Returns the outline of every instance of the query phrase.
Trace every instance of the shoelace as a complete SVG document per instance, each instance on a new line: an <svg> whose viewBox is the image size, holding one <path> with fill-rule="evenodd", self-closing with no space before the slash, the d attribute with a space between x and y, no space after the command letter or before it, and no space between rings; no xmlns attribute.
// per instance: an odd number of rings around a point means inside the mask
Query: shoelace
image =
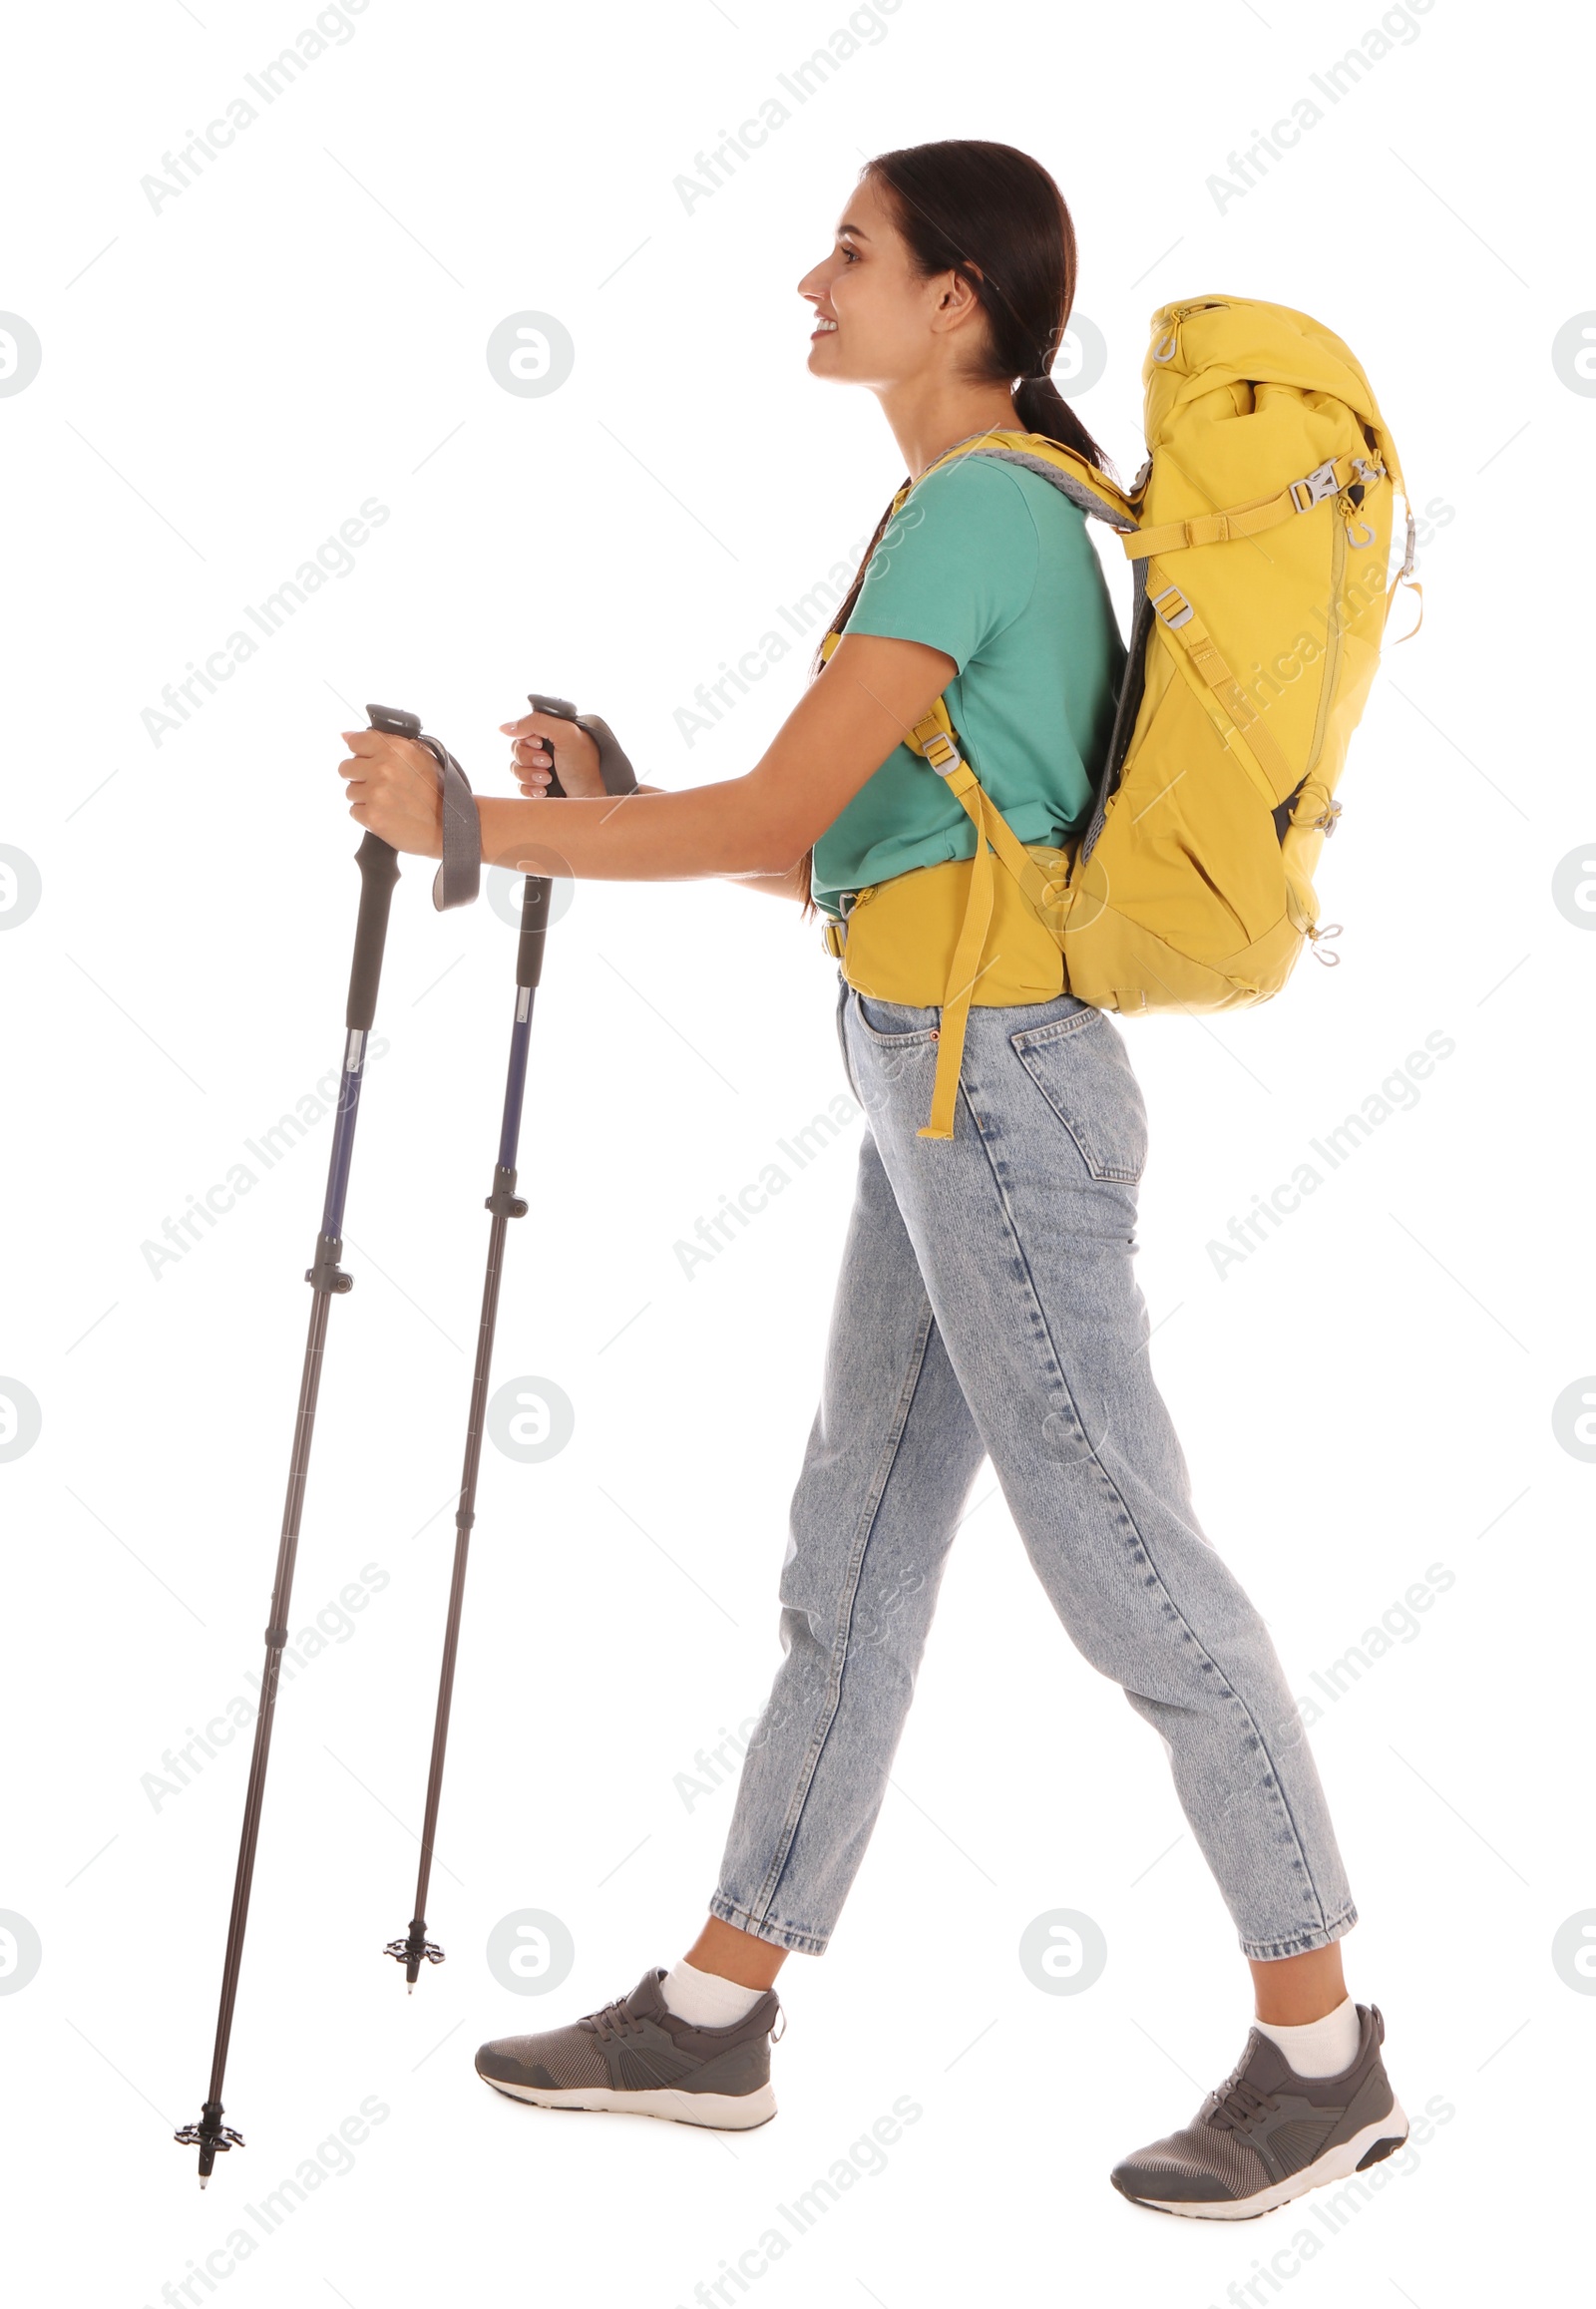
<svg viewBox="0 0 1596 2309"><path fill-rule="evenodd" d="M1277 2096L1263 2093L1244 2078L1235 2075L1222 2091L1217 2105L1209 2119L1210 2123L1222 2128L1244 2130L1250 2127L1263 2113L1275 2111L1279 2105Z"/></svg>
<svg viewBox="0 0 1596 2309"><path fill-rule="evenodd" d="M625 2009L624 2000L613 2000L598 2011L583 2018L580 2025L593 2031L601 2042L610 2038L623 2039L639 2032L639 2022Z"/></svg>
<svg viewBox="0 0 1596 2309"><path fill-rule="evenodd" d="M620 2040L640 2033L641 2024L637 2016L630 2014L625 2008L624 2000L616 1999L593 2014L583 2016L578 2025L591 2030L600 2042L613 2038ZM772 2036L772 2042L779 2042L786 2030L786 2011L780 2008L779 2023Z"/></svg>

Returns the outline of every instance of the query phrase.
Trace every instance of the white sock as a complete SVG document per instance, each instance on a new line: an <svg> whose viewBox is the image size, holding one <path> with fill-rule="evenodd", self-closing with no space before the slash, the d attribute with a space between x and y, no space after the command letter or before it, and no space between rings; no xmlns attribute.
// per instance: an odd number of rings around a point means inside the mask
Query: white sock
<svg viewBox="0 0 1596 2309"><path fill-rule="evenodd" d="M683 1957L670 1969L658 1986L667 2010L695 2027L714 2029L729 2027L746 2016L766 1992L696 1968Z"/></svg>
<svg viewBox="0 0 1596 2309"><path fill-rule="evenodd" d="M1350 2067L1358 2052L1361 2035L1361 2024L1355 2002L1349 1994L1344 2002L1323 2018L1309 2024L1289 2026L1255 2020L1253 2026L1283 2051L1295 2074L1305 2077L1320 2077L1340 2074Z"/></svg>

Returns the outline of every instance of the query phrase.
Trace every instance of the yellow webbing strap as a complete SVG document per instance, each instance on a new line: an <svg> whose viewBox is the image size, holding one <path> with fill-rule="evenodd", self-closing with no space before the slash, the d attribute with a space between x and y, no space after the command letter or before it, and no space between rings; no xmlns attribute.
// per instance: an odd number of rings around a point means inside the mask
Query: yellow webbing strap
<svg viewBox="0 0 1596 2309"><path fill-rule="evenodd" d="M1304 480L1271 497L1188 521L1164 524L1121 535L1121 543L1127 558L1134 560L1191 547L1246 538L1260 533L1328 499L1353 482L1359 460L1347 455L1334 461L1335 490L1323 486L1316 495L1305 499L1300 493L1309 486Z"/></svg>
<svg viewBox="0 0 1596 2309"><path fill-rule="evenodd" d="M995 907L994 853L1003 862L1043 921L1056 893L961 756L944 699L939 697L906 742L933 765L974 823L977 841L965 916L955 948L941 1011L939 1046L930 1121L917 1135L952 1140L966 1030L975 987L983 972L984 953Z"/></svg>
<svg viewBox="0 0 1596 2309"><path fill-rule="evenodd" d="M1147 591L1168 646L1197 674L1200 696L1205 688L1223 710L1223 719L1215 715L1227 744L1271 810L1290 793L1296 781L1286 759L1187 598L1155 561L1148 564Z"/></svg>
<svg viewBox="0 0 1596 2309"><path fill-rule="evenodd" d="M917 1134L924 1137L951 1140L955 1134L955 1114L968 1016L990 927L995 901L994 863L986 828L987 797L963 761L948 779L976 826L977 843L965 916L955 948L940 1017L938 1052L930 1120Z"/></svg>

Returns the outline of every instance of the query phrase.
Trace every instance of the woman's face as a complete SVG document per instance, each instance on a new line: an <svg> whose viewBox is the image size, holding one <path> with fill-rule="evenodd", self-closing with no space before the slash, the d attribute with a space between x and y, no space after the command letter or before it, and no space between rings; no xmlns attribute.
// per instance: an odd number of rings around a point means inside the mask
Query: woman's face
<svg viewBox="0 0 1596 2309"><path fill-rule="evenodd" d="M798 283L799 293L812 303L817 321L807 362L812 374L882 390L935 367L947 360L949 336L963 324L980 321L980 306L968 284L950 272L927 279L916 272L888 201L868 176L855 190L839 222L833 251Z"/></svg>

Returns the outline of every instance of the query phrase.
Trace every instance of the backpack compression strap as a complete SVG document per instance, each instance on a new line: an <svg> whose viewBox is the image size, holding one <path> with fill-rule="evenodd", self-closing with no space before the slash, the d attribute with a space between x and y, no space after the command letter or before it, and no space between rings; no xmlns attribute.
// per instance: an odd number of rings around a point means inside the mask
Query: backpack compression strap
<svg viewBox="0 0 1596 2309"><path fill-rule="evenodd" d="M1274 495L1201 517L1134 530L1121 536L1123 552L1132 560L1208 544L1244 539L1262 533L1357 485L1361 478L1379 479L1383 470L1362 457L1345 456L1331 460Z"/></svg>
<svg viewBox="0 0 1596 2309"><path fill-rule="evenodd" d="M1157 618L1158 630L1205 711L1213 718L1222 740L1272 812L1293 790L1293 774L1281 751L1185 594L1172 582L1156 559L1147 560L1147 594Z"/></svg>
<svg viewBox="0 0 1596 2309"><path fill-rule="evenodd" d="M1366 483L1386 476L1388 468L1361 456L1345 456L1331 460L1272 496L1189 520L1122 532L1122 550L1131 561L1147 559L1152 577L1151 557L1203 545L1255 537L1296 515L1308 513L1327 498L1336 498ZM1419 617L1402 640L1412 638L1422 620L1422 585L1412 577L1416 540L1414 516L1409 502L1405 510L1406 528L1404 561L1387 590L1385 611L1388 616L1398 586L1407 584L1419 602ZM1372 543L1372 535L1353 539L1354 545ZM1397 488L1401 487L1399 474L1393 477Z"/></svg>

